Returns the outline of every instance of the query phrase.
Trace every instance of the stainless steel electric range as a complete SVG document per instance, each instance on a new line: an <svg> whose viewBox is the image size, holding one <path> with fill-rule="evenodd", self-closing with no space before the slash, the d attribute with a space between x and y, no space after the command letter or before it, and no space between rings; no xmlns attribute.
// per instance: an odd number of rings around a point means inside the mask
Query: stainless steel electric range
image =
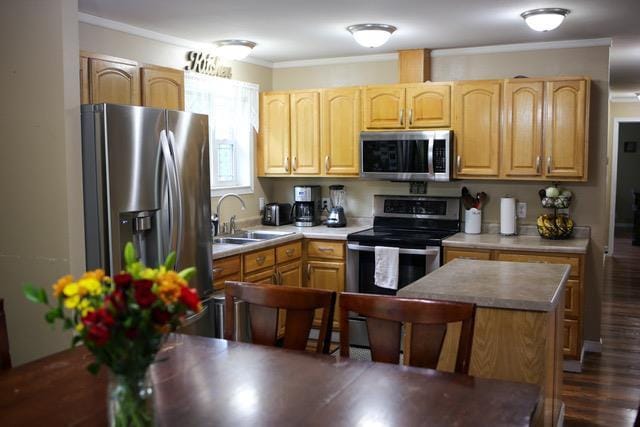
<svg viewBox="0 0 640 427"><path fill-rule="evenodd" d="M406 286L438 268L442 265L442 240L460 231L460 197L386 196L376 195L374 199L374 223L372 228L347 235L347 291L372 294L396 295L396 291L375 286L374 282L375 262L375 246L399 247L399 264L398 289ZM349 320L351 345L368 347L365 319L352 313Z"/></svg>

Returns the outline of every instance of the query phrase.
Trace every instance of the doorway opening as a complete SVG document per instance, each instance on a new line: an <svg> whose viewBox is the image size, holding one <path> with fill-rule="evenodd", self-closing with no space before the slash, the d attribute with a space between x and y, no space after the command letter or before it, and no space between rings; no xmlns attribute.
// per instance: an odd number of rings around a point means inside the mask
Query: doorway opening
<svg viewBox="0 0 640 427"><path fill-rule="evenodd" d="M640 236L634 236L634 228L637 234L640 227L640 117L632 118L615 118L613 124L612 159L610 199L609 249L608 254L613 256L615 239L627 239L640 243Z"/></svg>

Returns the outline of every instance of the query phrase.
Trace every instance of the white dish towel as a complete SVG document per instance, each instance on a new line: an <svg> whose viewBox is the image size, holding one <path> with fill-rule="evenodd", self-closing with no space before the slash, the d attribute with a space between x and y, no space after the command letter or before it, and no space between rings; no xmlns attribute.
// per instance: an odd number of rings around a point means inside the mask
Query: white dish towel
<svg viewBox="0 0 640 427"><path fill-rule="evenodd" d="M374 277L375 285L379 287L394 290L398 289L399 254L399 248L393 247L375 246L375 273Z"/></svg>

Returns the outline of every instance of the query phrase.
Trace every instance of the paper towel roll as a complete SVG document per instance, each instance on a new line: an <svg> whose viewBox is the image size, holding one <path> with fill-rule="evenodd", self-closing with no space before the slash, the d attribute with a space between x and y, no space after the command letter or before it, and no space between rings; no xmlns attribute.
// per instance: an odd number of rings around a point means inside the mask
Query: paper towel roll
<svg viewBox="0 0 640 427"><path fill-rule="evenodd" d="M516 202L515 198L509 197L502 197L500 204L500 233L506 235L512 235L516 234Z"/></svg>

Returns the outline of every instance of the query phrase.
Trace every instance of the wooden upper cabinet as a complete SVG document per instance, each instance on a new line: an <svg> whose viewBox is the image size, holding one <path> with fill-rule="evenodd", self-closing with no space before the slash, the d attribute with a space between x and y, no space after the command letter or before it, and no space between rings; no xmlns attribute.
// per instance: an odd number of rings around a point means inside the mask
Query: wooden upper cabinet
<svg viewBox="0 0 640 427"><path fill-rule="evenodd" d="M89 86L89 63L88 57L84 56L80 56L80 88L81 104L86 104L90 103Z"/></svg>
<svg viewBox="0 0 640 427"><path fill-rule="evenodd" d="M291 112L291 169L293 174L320 174L320 91L312 91L310 92L294 92L290 94Z"/></svg>
<svg viewBox="0 0 640 427"><path fill-rule="evenodd" d="M505 177L537 177L542 175L542 124L544 89L544 81L516 81L505 81L504 92L504 131L502 143L502 170L501 175Z"/></svg>
<svg viewBox="0 0 640 427"><path fill-rule="evenodd" d="M455 82L454 87L453 101L454 109L454 116L453 125L456 153L455 165L456 177L497 177L499 169L498 156L500 145L500 107L501 81L474 81L472 82Z"/></svg>
<svg viewBox="0 0 640 427"><path fill-rule="evenodd" d="M132 62L118 62L109 60L94 58L89 58L90 100L91 103L107 103L133 105L141 105L140 90L140 83L139 68L137 64Z"/></svg>
<svg viewBox="0 0 640 427"><path fill-rule="evenodd" d="M372 86L364 88L364 127L368 129L396 129L405 127L405 88L396 86Z"/></svg>
<svg viewBox="0 0 640 427"><path fill-rule="evenodd" d="M324 161L323 170L325 175L359 175L359 138L361 127L361 101L359 88L324 89L322 96L322 157Z"/></svg>
<svg viewBox="0 0 640 427"><path fill-rule="evenodd" d="M589 81L584 79L570 80L547 81L545 85L544 149L545 161L545 174L547 178L572 179L587 180L586 164L588 125L588 108L587 104L589 88Z"/></svg>
<svg viewBox="0 0 640 427"><path fill-rule="evenodd" d="M288 93L263 93L261 96L260 109L260 129L259 154L258 158L262 158L260 174L268 175L289 175L290 169L290 106Z"/></svg>
<svg viewBox="0 0 640 427"><path fill-rule="evenodd" d="M146 66L142 68L142 105L150 107L170 109L184 111L184 73L182 70L160 67Z"/></svg>
<svg viewBox="0 0 640 427"><path fill-rule="evenodd" d="M450 127L451 93L450 85L436 84L420 84L422 85L411 86L406 88L406 94L407 128Z"/></svg>

